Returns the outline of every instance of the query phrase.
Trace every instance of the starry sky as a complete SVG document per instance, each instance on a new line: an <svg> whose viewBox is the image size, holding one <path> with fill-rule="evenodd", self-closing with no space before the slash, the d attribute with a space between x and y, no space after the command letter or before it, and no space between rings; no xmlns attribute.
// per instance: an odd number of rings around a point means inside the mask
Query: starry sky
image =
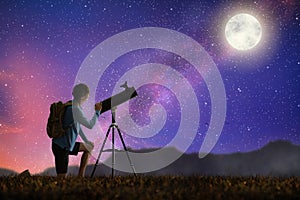
<svg viewBox="0 0 300 200"><path fill-rule="evenodd" d="M133 29L147 27L160 27L177 31L190 37L202 46L217 66L223 81L226 93L226 117L223 130L211 153L222 154L237 152L246 152L258 149L272 141L285 139L300 146L300 103L299 99L300 77L300 5L296 0L254 1L217 1L177 0L157 1L153 0L135 1L81 1L70 0L66 1L0 1L0 168L6 168L20 172L27 169L34 173L38 173L49 167L55 166L51 149L51 141L48 137L45 129L51 103L59 100L66 101L72 98L71 92L79 69L88 54L100 43L116 34ZM196 95L200 109L200 120L195 122L198 126L196 135L188 149L187 153L198 152L210 124L211 105L210 96L204 80L195 70L193 65L176 54L157 49L139 49L122 55L107 68L97 84L94 101L100 101L113 95L118 79L135 66L151 63L159 63L170 67L182 75L192 87ZM159 84L151 83L136 88L139 95L128 103L129 111L133 121L142 127L150 123L152 113L156 117L153 105L159 105L165 109L165 122L161 129L157 130L157 134L147 138L137 138L125 133L124 138L128 147L139 149L163 147L170 142L175 135L181 121L180 103L177 97L169 88ZM231 47L226 40L224 31L226 22L236 13L248 13L256 17L262 26L262 38L257 46L247 51L239 51ZM110 123L110 115L108 111L100 117L93 134L87 131L89 137L98 147L104 139L103 135ZM158 70L153 76L153 81L163 77L168 81L169 75ZM71 158L71 164L78 164L78 158ZM128 80L130 86L135 80ZM178 85L179 90L186 90ZM120 113L122 117L122 107Z"/></svg>

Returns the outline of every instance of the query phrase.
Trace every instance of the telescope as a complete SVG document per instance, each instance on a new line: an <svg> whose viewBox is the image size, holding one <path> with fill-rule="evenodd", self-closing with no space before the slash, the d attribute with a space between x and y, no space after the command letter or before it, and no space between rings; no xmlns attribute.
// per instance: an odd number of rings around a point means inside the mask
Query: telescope
<svg viewBox="0 0 300 200"><path fill-rule="evenodd" d="M104 146L111 131L112 134L112 150L111 148L112 156L112 177L114 176L115 156L115 128L121 140L121 141L131 167L134 174L135 175L136 175L134 166L129 156L128 151L122 136L119 128L116 122L116 110L115 108L119 105L137 96L137 93L134 87L128 87L127 82L126 80L124 84L119 87L121 87L125 88L125 90L109 98L102 101L102 108L100 112L101 113L103 113L109 110L111 110L112 120L112 122L108 129L103 143L97 159L92 172L91 176L92 178L94 174L99 162L101 154L104 152L111 151L109 150L104 150Z"/></svg>
<svg viewBox="0 0 300 200"><path fill-rule="evenodd" d="M111 97L106 99L101 102L102 104L102 108L100 112L100 114L101 114L114 108L121 104L126 102L135 97L138 95L134 87L128 87L127 82L127 80L123 85L119 86L125 88L125 90Z"/></svg>

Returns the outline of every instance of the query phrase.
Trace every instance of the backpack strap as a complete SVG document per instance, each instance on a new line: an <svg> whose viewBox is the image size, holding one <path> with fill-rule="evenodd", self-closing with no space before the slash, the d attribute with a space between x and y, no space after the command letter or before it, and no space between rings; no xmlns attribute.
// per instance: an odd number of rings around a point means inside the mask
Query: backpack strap
<svg viewBox="0 0 300 200"><path fill-rule="evenodd" d="M74 119L72 123L68 125L63 127L63 128L66 132L70 130L68 129L74 128L76 132L76 128L75 126ZM65 110L65 112L67 108L71 106L72 106L72 100L70 100L64 103ZM68 134L66 134L66 137L69 148L71 146L70 141L70 135Z"/></svg>
<svg viewBox="0 0 300 200"><path fill-rule="evenodd" d="M72 100L67 101L65 104L64 102L65 112L67 108L67 107L72 106ZM68 125L63 127L66 131L67 130L75 125L74 120L72 123Z"/></svg>

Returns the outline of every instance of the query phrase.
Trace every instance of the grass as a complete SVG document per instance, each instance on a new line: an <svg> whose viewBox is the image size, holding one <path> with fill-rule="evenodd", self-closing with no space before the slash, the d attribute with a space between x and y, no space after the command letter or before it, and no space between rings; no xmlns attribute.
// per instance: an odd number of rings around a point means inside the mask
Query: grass
<svg viewBox="0 0 300 200"><path fill-rule="evenodd" d="M112 178L108 177L81 178L73 177L68 177L64 179L48 176L31 176L27 177L11 176L9 177L0 177L0 199L93 199L149 199L153 200L166 199L300 199L300 177L281 178L267 177L248 177L194 176L187 177L181 176L120 176Z"/></svg>

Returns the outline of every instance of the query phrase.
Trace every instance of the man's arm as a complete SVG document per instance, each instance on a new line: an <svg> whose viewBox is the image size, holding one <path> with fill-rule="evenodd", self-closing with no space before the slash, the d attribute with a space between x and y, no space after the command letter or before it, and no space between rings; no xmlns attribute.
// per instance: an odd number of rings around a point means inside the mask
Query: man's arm
<svg viewBox="0 0 300 200"><path fill-rule="evenodd" d="M84 126L90 129L92 129L96 122L96 121L98 118L100 114L100 111L95 111L95 113L92 118L91 120L88 120L84 115L82 111L79 107L75 107L73 108L74 120L78 122Z"/></svg>
<svg viewBox="0 0 300 200"><path fill-rule="evenodd" d="M79 134L83 141L87 143L89 142L89 141L83 132L81 128L79 130Z"/></svg>
<svg viewBox="0 0 300 200"><path fill-rule="evenodd" d="M94 143L88 140L87 138L81 129L80 127L79 134L80 136L84 142L83 144L88 151L90 152L92 151L94 147Z"/></svg>
<svg viewBox="0 0 300 200"><path fill-rule="evenodd" d="M80 127L79 134L80 136L84 142L83 144L88 151L90 152L92 151L94 147L94 143L88 140L84 133L83 132L81 128Z"/></svg>

